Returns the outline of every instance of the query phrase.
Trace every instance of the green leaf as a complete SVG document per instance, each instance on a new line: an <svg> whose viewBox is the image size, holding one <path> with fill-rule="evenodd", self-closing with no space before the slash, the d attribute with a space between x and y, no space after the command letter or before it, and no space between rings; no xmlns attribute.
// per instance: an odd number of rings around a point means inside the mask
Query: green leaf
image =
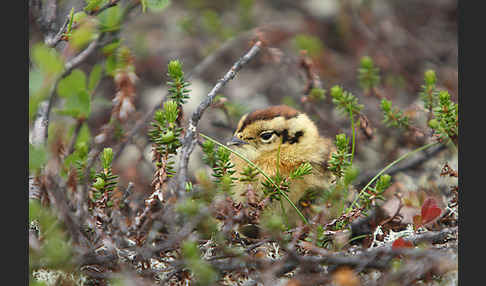
<svg viewBox="0 0 486 286"><path fill-rule="evenodd" d="M147 0L140 0L140 2L142 6L142 12L144 13L146 12L147 4Z"/></svg>
<svg viewBox="0 0 486 286"><path fill-rule="evenodd" d="M45 84L46 80L45 76L39 69L35 68L29 71L29 123L33 120L37 111L39 103L47 97L49 90L49 86Z"/></svg>
<svg viewBox="0 0 486 286"><path fill-rule="evenodd" d="M117 55L113 54L109 56L108 56L105 62L105 72L108 76L109 75L113 76L115 71L117 67L117 63L116 56Z"/></svg>
<svg viewBox="0 0 486 286"><path fill-rule="evenodd" d="M142 1L142 5L144 5L145 4L147 8L153 12L160 12L166 9L171 3L171 1L169 0L146 0Z"/></svg>
<svg viewBox="0 0 486 286"><path fill-rule="evenodd" d="M96 10L99 9L102 4L108 0L86 0L87 5L85 6L84 10L87 12L91 12Z"/></svg>
<svg viewBox="0 0 486 286"><path fill-rule="evenodd" d="M72 29L72 27L74 20L74 7L72 7L70 12L69 19L70 19L68 25L67 30L66 28L66 33L71 33Z"/></svg>
<svg viewBox="0 0 486 286"><path fill-rule="evenodd" d="M81 11L81 12L74 13L73 17L72 18L74 23L78 24L79 23L88 16L87 15L85 12Z"/></svg>
<svg viewBox="0 0 486 286"><path fill-rule="evenodd" d="M115 31L119 29L120 29L120 24L123 13L120 7L118 5L107 9L99 14L98 17L100 21L101 28L99 29L103 32Z"/></svg>
<svg viewBox="0 0 486 286"><path fill-rule="evenodd" d="M93 68L89 76L88 86L88 90L91 92L93 92L96 87L101 79L102 77L102 67L100 64L96 64Z"/></svg>
<svg viewBox="0 0 486 286"><path fill-rule="evenodd" d="M37 95L34 95L29 97L29 125L31 121L34 120L35 115L37 111L39 105L43 98Z"/></svg>
<svg viewBox="0 0 486 286"><path fill-rule="evenodd" d="M41 210L41 206L39 201L31 199L30 201L29 199L29 222L31 222L39 217Z"/></svg>
<svg viewBox="0 0 486 286"><path fill-rule="evenodd" d="M73 117L74 118L88 118L90 113L90 94L85 90L79 92L74 96L70 96L67 100L65 104L64 109L58 110L57 111L59 114Z"/></svg>
<svg viewBox="0 0 486 286"><path fill-rule="evenodd" d="M64 62L58 53L53 49L49 48L43 44L35 44L32 49L31 56L33 61L39 68L42 72L48 76L54 76L62 72L64 68Z"/></svg>
<svg viewBox="0 0 486 286"><path fill-rule="evenodd" d="M86 91L86 77L83 71L79 69L75 69L72 73L60 81L58 87L57 91L60 96L68 98L72 96L77 95L81 92Z"/></svg>
<svg viewBox="0 0 486 286"><path fill-rule="evenodd" d="M43 167L43 166L47 161L47 152L44 146L34 146L31 144L29 144L29 171L36 171Z"/></svg>
<svg viewBox="0 0 486 286"><path fill-rule="evenodd" d="M40 70L38 69L33 69L29 71L29 96L30 96L36 93L41 89L43 83L44 77Z"/></svg>
<svg viewBox="0 0 486 286"><path fill-rule="evenodd" d="M121 43L121 41L119 40L117 40L113 42L104 46L103 45L102 52L106 55L112 55L120 45Z"/></svg>
<svg viewBox="0 0 486 286"><path fill-rule="evenodd" d="M97 33L96 28L93 24L88 22L81 25L73 31L69 40L71 44L75 49L80 50L83 48L97 37Z"/></svg>
<svg viewBox="0 0 486 286"><path fill-rule="evenodd" d="M83 123L83 124L78 135L78 137L76 141L76 145L79 145L84 143L87 145L89 145L91 134L88 126L87 123Z"/></svg>

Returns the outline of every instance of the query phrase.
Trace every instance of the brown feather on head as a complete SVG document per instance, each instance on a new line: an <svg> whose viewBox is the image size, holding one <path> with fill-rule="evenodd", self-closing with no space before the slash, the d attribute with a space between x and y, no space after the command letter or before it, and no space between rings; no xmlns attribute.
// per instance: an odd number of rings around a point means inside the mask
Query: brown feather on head
<svg viewBox="0 0 486 286"><path fill-rule="evenodd" d="M279 106L274 106L264 109L254 111L243 117L241 121L241 125L239 124L237 132L241 132L246 126L256 121L261 120L269 120L274 118L278 116L282 116L288 119L295 117L300 114L298 111L288 106L284 105L277 105Z"/></svg>
<svg viewBox="0 0 486 286"><path fill-rule="evenodd" d="M297 202L308 188L323 187L328 178L329 173L324 166L333 149L331 140L320 136L316 125L306 114L284 105L279 105L254 111L243 116L240 120L232 139L228 144L263 170L270 177L275 176L278 170L279 174L286 177L303 163L308 162L313 166L312 174L308 175L303 178L291 183L289 197L293 202ZM233 197L237 202L245 199L248 188L248 182L237 182L234 189L235 193ZM233 154L229 157L235 166L236 176L240 175L247 166L246 162ZM251 189L262 195L261 183L266 179L262 176L258 176L258 181L253 183Z"/></svg>
<svg viewBox="0 0 486 286"><path fill-rule="evenodd" d="M278 153L280 164L292 166L305 162L319 163L326 160L329 153L330 147L329 140L320 137L317 127L307 115L288 106L282 105L267 108L254 111L243 116L240 120L236 130L232 139L228 144L235 148L255 163L264 165L263 168L274 169Z"/></svg>

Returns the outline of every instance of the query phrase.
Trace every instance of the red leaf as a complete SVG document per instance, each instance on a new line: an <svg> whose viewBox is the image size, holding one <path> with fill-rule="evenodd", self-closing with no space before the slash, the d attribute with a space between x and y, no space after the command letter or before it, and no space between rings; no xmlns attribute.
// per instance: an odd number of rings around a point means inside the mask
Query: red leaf
<svg viewBox="0 0 486 286"><path fill-rule="evenodd" d="M424 203L421 210L422 224L424 225L432 221L439 216L442 212L442 210L438 207L436 202L435 199L431 198L427 198Z"/></svg>
<svg viewBox="0 0 486 286"><path fill-rule="evenodd" d="M392 249L395 250L401 248L411 248L413 247L413 243L409 241L407 241L400 237L394 241L392 245Z"/></svg>

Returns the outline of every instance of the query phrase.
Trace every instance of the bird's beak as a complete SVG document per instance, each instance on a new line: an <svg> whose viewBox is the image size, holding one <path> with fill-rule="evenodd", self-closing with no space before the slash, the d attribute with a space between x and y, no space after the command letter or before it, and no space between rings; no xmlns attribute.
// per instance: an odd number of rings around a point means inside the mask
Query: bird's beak
<svg viewBox="0 0 486 286"><path fill-rule="evenodd" d="M233 136L231 140L232 141L227 142L226 145L229 146L234 145L238 146L241 145L248 144L248 143L242 140L235 136Z"/></svg>

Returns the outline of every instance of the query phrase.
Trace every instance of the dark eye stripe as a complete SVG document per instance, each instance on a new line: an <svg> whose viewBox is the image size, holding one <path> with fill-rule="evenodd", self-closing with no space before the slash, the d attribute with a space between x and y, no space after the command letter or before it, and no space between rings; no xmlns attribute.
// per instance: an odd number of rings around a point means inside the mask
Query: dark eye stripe
<svg viewBox="0 0 486 286"><path fill-rule="evenodd" d="M296 110L288 106L284 105L278 105L280 106L275 106L264 109L257 110L250 113L242 119L241 125L237 132L240 132L245 129L245 127L256 121L262 120L263 121L270 120L276 117L282 116L286 119L297 117L300 113Z"/></svg>
<svg viewBox="0 0 486 286"><path fill-rule="evenodd" d="M290 142L288 143L291 144L298 143L301 136L302 137L304 133L303 131L297 131L293 137L290 136L287 129L285 129L279 134L278 132L277 134L282 136L282 143Z"/></svg>

